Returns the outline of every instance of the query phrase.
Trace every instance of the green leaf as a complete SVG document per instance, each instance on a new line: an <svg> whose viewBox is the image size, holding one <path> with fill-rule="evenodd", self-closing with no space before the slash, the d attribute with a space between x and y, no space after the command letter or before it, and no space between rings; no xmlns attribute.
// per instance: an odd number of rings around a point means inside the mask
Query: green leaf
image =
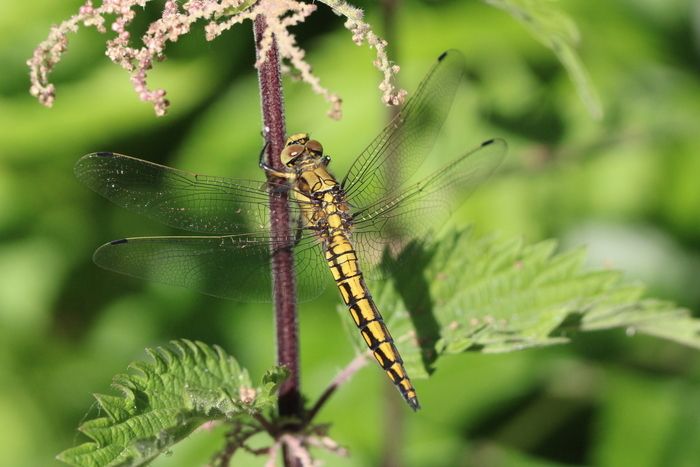
<svg viewBox="0 0 700 467"><path fill-rule="evenodd" d="M584 66L576 51L576 47L580 39L578 30L572 19L562 11L557 8L552 0L483 0L488 4L508 12L511 16L524 25L529 32L541 43L552 50L567 71L576 88L577 92L593 118L598 119L602 118L603 112L599 98Z"/></svg>
<svg viewBox="0 0 700 467"><path fill-rule="evenodd" d="M239 5L231 6L225 9L223 13L216 15L215 19L219 20L222 18L239 14L242 12L247 10L256 3L257 0L248 0Z"/></svg>
<svg viewBox="0 0 700 467"><path fill-rule="evenodd" d="M81 466L144 465L190 434L206 421L215 420L235 421L238 425L258 426L248 416L274 408L277 386L288 374L279 368L268 371L259 387L254 387L246 371L240 368L236 360L217 346L211 347L203 343L186 340L172 341L170 348L146 349L153 362L136 362L129 365L134 372L114 376L112 386L121 396L95 394L100 411L105 415L85 422L78 429L93 440L60 453L57 458L68 464Z"/></svg>
<svg viewBox="0 0 700 467"><path fill-rule="evenodd" d="M667 302L643 298L643 286L622 282L620 273L612 270L591 270L584 268L585 249L556 253L556 242L546 241L529 245L518 239L504 239L494 235L478 237L469 230L455 233L431 243L413 243L395 260L384 260L391 280L370 285L410 373L416 377L426 377L431 371L438 356L468 351L505 352L565 343L577 332L616 328L656 336L700 349L700 321L691 317L689 311ZM359 340L355 329L352 338Z"/></svg>

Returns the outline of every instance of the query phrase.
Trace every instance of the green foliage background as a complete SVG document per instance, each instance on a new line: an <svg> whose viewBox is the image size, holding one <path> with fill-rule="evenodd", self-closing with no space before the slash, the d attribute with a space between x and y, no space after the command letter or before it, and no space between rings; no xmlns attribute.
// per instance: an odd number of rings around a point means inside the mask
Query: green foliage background
<svg viewBox="0 0 700 467"><path fill-rule="evenodd" d="M150 107L137 101L125 74L103 56L103 37L89 29L71 37L70 51L55 73L59 94L54 110L44 109L29 96L25 61L51 25L70 15L80 2L38 1L0 4L0 300L0 449L3 465L51 465L54 454L84 440L74 431L93 402L91 393L108 393L110 379L144 351L179 336L222 346L257 380L274 364L273 324L269 305L233 303L204 297L190 291L144 283L96 269L89 259L94 248L105 241L129 235L167 234L167 229L119 209L80 186L72 177L72 166L82 154L99 150L117 151L195 172L259 178L260 122L250 26L244 24L213 43L205 43L201 30L172 48L169 60L156 66L151 83L167 88L173 105L167 118L155 119ZM401 82L411 92L440 51L455 47L466 53L471 82L454 109L437 155L456 153L494 135L506 138L510 145L509 163L457 214L457 224L474 223L477 232L499 231L504 238L523 236L528 243L558 237L564 250L587 244L591 267L613 267L649 284L652 295L699 311L700 235L700 143L697 134L700 106L698 3L690 0L590 2L491 2L495 4L539 3L568 12L580 30L579 53L606 113L595 121L558 57L507 12L476 1L402 1L397 14L392 56L402 67ZM333 465L372 465L398 458L408 465L697 465L700 461L700 360L695 350L656 339L611 331L577 336L572 345L498 355L466 354L442 358L430 379L417 382L424 410L411 415L380 372L370 366L358 374L321 413L321 421L333 421L332 435L353 450L351 459L329 459ZM305 86L289 80L286 87L289 131L311 130L333 156L332 166L338 175L381 127L387 113L379 103L372 51L354 46L340 19L319 4L319 11L296 31L318 76L344 97L345 118L339 123L325 119L325 104ZM353 357L353 347L336 315L337 293L329 289L320 299L300 305L303 391L314 400L337 371ZM220 431L197 433L154 465L201 465L221 443ZM382 18L375 2L364 2L370 22L380 31Z"/></svg>

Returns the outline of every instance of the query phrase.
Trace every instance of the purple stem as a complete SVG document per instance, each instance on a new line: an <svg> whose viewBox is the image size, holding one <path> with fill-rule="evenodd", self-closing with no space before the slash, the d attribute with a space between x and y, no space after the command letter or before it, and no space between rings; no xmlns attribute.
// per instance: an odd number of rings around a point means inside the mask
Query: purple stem
<svg viewBox="0 0 700 467"><path fill-rule="evenodd" d="M271 262L277 345L277 363L289 369L289 376L280 387L278 406L280 415L301 418L302 408L299 384L298 332L296 308L294 265L292 252L288 242L273 241ZM284 146L285 138L284 111L279 57L276 39L272 44L258 71L263 121L263 133L267 147L267 164L273 168L282 171L286 170L279 158ZM289 206L287 192L280 194L277 189L275 194L270 196L270 226L273 239L291 239ZM260 42L266 29L266 22L263 16L258 16L254 23L256 54L260 53Z"/></svg>

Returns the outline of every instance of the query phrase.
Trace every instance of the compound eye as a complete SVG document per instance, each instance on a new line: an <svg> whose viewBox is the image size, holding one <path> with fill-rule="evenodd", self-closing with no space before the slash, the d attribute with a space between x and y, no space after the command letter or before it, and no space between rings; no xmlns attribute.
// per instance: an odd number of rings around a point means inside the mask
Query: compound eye
<svg viewBox="0 0 700 467"><path fill-rule="evenodd" d="M292 164L304 151L304 146L297 144L293 144L288 146L282 151L281 155L281 159L282 163L288 166Z"/></svg>
<svg viewBox="0 0 700 467"><path fill-rule="evenodd" d="M323 149L322 144L315 140L311 140L306 143L306 147L308 150L316 155L320 155L323 154Z"/></svg>

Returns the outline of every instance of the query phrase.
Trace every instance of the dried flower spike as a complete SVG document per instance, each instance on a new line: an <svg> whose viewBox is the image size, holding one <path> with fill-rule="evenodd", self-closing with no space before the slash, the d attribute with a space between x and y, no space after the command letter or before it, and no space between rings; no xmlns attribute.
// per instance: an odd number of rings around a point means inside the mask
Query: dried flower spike
<svg viewBox="0 0 700 467"><path fill-rule="evenodd" d="M150 88L147 76L155 62L164 60L166 46L190 32L192 24L203 20L207 40L212 40L235 25L262 15L266 19L267 28L260 43L261 50L260 57L265 57L274 37L279 48L284 70L296 70L298 76L331 105L329 115L337 120L341 115L341 98L321 85L320 79L314 74L295 38L289 29L305 20L317 8L315 4L296 0L165 0L159 18L154 21L140 39L140 47L133 47L134 40L128 28L137 14L137 8L142 9L153 0L104 0L96 7L91 0L86 0L77 13L59 25L51 28L48 38L37 47L27 63L30 69L31 92L43 105L51 107L55 99L55 87L49 80L49 75L67 49L69 33L77 32L80 26L89 26L105 34L111 31L115 35L106 42L106 56L130 73L133 87L140 99L152 104L157 115L164 115L169 105L164 89ZM393 81L400 68L389 61L386 52L387 43L376 35L363 20L363 12L341 0L321 0L336 13L347 18L345 25L352 33L352 40L359 45L366 43L377 51L374 64L384 75L379 87L382 92L382 100L388 105L400 105L407 94L404 90L395 88Z"/></svg>

